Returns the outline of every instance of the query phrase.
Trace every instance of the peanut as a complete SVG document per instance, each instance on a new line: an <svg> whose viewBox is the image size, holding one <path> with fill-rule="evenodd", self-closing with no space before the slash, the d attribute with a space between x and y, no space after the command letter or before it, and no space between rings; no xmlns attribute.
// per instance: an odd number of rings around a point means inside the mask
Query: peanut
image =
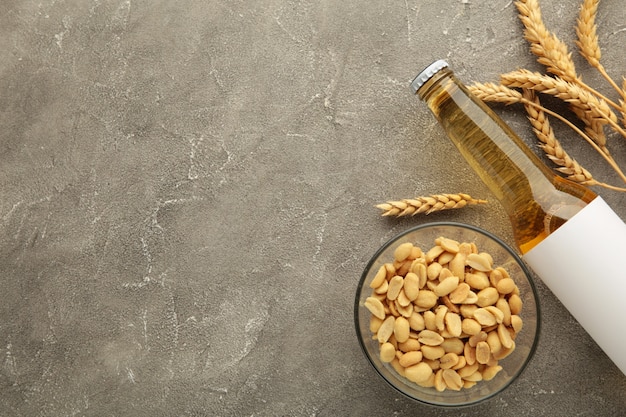
<svg viewBox="0 0 626 417"><path fill-rule="evenodd" d="M403 317L399 317L395 319L394 326L394 335L397 342L401 343L405 342L409 339L410 327L409 321Z"/></svg>
<svg viewBox="0 0 626 417"><path fill-rule="evenodd" d="M463 282L458 285L457 288L452 291L449 295L449 299L452 303L457 304L464 302L467 298L470 292L470 287L467 283Z"/></svg>
<svg viewBox="0 0 626 417"><path fill-rule="evenodd" d="M462 332L462 322L460 317L458 314L451 312L447 312L444 319L446 328L450 334L454 337L459 337Z"/></svg>
<svg viewBox="0 0 626 417"><path fill-rule="evenodd" d="M496 285L497 291L501 294L509 294L513 292L515 290L516 286L515 282L510 278L504 278L500 280L499 280Z"/></svg>
<svg viewBox="0 0 626 417"><path fill-rule="evenodd" d="M398 246L394 252L394 260L398 262L401 262L405 260L409 257L412 251L413 245L411 242L407 242Z"/></svg>
<svg viewBox="0 0 626 417"><path fill-rule="evenodd" d="M423 345L432 346L437 346L443 344L444 338L440 334L434 331L425 329L419 333L418 341Z"/></svg>
<svg viewBox="0 0 626 417"><path fill-rule="evenodd" d="M424 362L417 363L418 364L405 368L405 374L406 378L413 382L419 383L428 380L433 373L433 372L429 365Z"/></svg>
<svg viewBox="0 0 626 417"><path fill-rule="evenodd" d="M445 250L444 248L438 245L435 246L428 250L425 256L427 262L432 262L440 256Z"/></svg>
<svg viewBox="0 0 626 417"><path fill-rule="evenodd" d="M402 288L404 283L404 279L402 276L396 275L389 281L389 285L387 293L387 299L391 300L395 300L398 296Z"/></svg>
<svg viewBox="0 0 626 417"><path fill-rule="evenodd" d="M459 361L459 356L455 353L450 352L443 355L440 359L440 368L443 369L449 369L457 365Z"/></svg>
<svg viewBox="0 0 626 417"><path fill-rule="evenodd" d="M444 348L440 346L432 346L424 345L420 348L424 358L428 359L433 360L439 359L444 356L446 352Z"/></svg>
<svg viewBox="0 0 626 417"><path fill-rule="evenodd" d="M460 356L463 352L464 346L464 342L460 338L456 337L448 338L444 339L444 342L439 346L443 347L446 353L454 353Z"/></svg>
<svg viewBox="0 0 626 417"><path fill-rule="evenodd" d="M418 275L412 272L408 272L404 278L404 282L403 287L405 295L408 300L413 301L417 298L420 288Z"/></svg>
<svg viewBox="0 0 626 417"><path fill-rule="evenodd" d="M522 330L523 324L521 317L517 315L512 315L510 318L511 326L515 332L515 333L519 333Z"/></svg>
<svg viewBox="0 0 626 417"><path fill-rule="evenodd" d="M485 364L489 362L490 357L491 353L490 347L487 342L483 341L480 341L476 346L476 361L481 364Z"/></svg>
<svg viewBox="0 0 626 417"><path fill-rule="evenodd" d="M513 341L510 334L508 329L504 324L500 324L497 329L497 333L500 339L501 343L503 347L508 349L512 347L514 342Z"/></svg>
<svg viewBox="0 0 626 417"><path fill-rule="evenodd" d="M396 351L394 345L388 342L384 342L380 347L380 357L381 361L388 363L392 361L396 356Z"/></svg>
<svg viewBox="0 0 626 417"><path fill-rule="evenodd" d="M414 302L416 306L429 309L437 305L438 300L438 296L433 292L429 290L421 290L418 295L417 299Z"/></svg>
<svg viewBox="0 0 626 417"><path fill-rule="evenodd" d="M459 284L459 278L455 276L449 276L441 281L435 288L433 292L439 297L442 297L449 294L457 288Z"/></svg>
<svg viewBox="0 0 626 417"><path fill-rule="evenodd" d="M474 313L474 318L483 326L491 326L496 324L496 319L494 315L484 308L478 308Z"/></svg>
<svg viewBox="0 0 626 417"><path fill-rule="evenodd" d="M381 301L373 297L369 297L365 300L364 305L373 315L379 319L384 320L386 315L385 314L384 307Z"/></svg>
<svg viewBox="0 0 626 417"><path fill-rule="evenodd" d="M460 243L454 240L443 237L439 237L441 238L436 239L436 243L444 249L444 251L450 252L454 254L456 254L460 249Z"/></svg>
<svg viewBox="0 0 626 417"><path fill-rule="evenodd" d="M427 274L428 280L434 280L438 278L440 273L443 268L443 266L437 262L434 262L427 266Z"/></svg>
<svg viewBox="0 0 626 417"><path fill-rule="evenodd" d="M466 254L460 251L455 254L453 259L449 263L449 267L455 276L458 276L459 278L463 278L465 273Z"/></svg>
<svg viewBox="0 0 626 417"><path fill-rule="evenodd" d="M420 344L416 339L412 339L410 336L408 340L404 342L398 343L398 348L401 352L405 353L413 351L417 351L419 350L421 345Z"/></svg>
<svg viewBox="0 0 626 417"><path fill-rule="evenodd" d="M482 374L483 380L488 381L494 378L497 373L503 369L502 366L496 365L494 366L489 366L485 368Z"/></svg>
<svg viewBox="0 0 626 417"><path fill-rule="evenodd" d="M510 308L511 314L515 315L519 315L522 309L523 303L520 297L516 294L512 294L508 300Z"/></svg>
<svg viewBox="0 0 626 417"><path fill-rule="evenodd" d="M442 375L447 387L453 390L458 391L463 387L463 381L460 375L455 371L451 369L444 369Z"/></svg>
<svg viewBox="0 0 626 417"><path fill-rule="evenodd" d="M412 330L419 331L426 329L425 328L424 316L414 311L409 318L408 317L410 327Z"/></svg>
<svg viewBox="0 0 626 417"><path fill-rule="evenodd" d="M406 368L419 363L422 362L423 357L423 353L420 351L412 351L405 353L399 360L400 365L401 365Z"/></svg>
<svg viewBox="0 0 626 417"><path fill-rule="evenodd" d="M377 273L374 278L370 284L370 288L378 288L386 279L386 275L387 273L386 268L383 264L379 269Z"/></svg>
<svg viewBox="0 0 626 417"><path fill-rule="evenodd" d="M478 299L476 303L479 307L485 307L490 306L495 304L499 298L499 294L497 289L493 287L488 287L478 292L477 295Z"/></svg>
<svg viewBox="0 0 626 417"><path fill-rule="evenodd" d="M388 316L383 322L380 327L377 333L378 342L383 343L387 342L393 333L394 330L395 318L394 316Z"/></svg>
<svg viewBox="0 0 626 417"><path fill-rule="evenodd" d="M488 272L492 270L492 262L488 257L483 254L477 254L473 253L468 255L466 260L466 264L477 271Z"/></svg>
<svg viewBox="0 0 626 417"><path fill-rule="evenodd" d="M472 273L465 273L465 282L472 288L479 291L489 287L491 284L487 275L479 271Z"/></svg>

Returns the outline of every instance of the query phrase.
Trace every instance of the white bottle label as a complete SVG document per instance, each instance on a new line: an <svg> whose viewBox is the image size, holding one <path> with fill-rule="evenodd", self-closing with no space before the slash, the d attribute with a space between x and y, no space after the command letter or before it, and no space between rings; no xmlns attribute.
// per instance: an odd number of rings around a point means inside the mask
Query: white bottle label
<svg viewBox="0 0 626 417"><path fill-rule="evenodd" d="M596 197L593 201L562 226L522 257L528 264L618 367L626 376L626 225L604 201L601 197Z"/></svg>

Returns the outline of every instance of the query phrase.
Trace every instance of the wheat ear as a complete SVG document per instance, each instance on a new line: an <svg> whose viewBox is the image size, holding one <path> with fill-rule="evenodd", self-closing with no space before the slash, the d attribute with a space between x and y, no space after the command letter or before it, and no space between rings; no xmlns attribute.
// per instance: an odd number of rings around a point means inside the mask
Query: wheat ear
<svg viewBox="0 0 626 417"><path fill-rule="evenodd" d="M601 51L598 40L597 31L597 26L595 22L599 0L584 0L579 12L579 16L577 20L576 32L578 39L576 42L580 53L592 67L596 68L609 84L620 94L622 98L625 98L624 92L613 80L608 74L600 61L601 57Z"/></svg>
<svg viewBox="0 0 626 417"><path fill-rule="evenodd" d="M492 83L475 83L472 85L468 86L469 91L485 102L497 102L507 104L512 104L516 102L524 104L526 106L534 107L538 110L558 119L569 127L582 137L585 141L597 151L614 170L625 183L626 181L626 176L621 170L612 157L603 152L599 147L591 138L563 116L523 97L521 93L505 86ZM594 181L584 185L597 185L618 191L626 191L626 189L599 182Z"/></svg>
<svg viewBox="0 0 626 417"><path fill-rule="evenodd" d="M542 108L539 98L533 90L523 89L523 96L527 102L523 103L534 132L541 144L540 146L548 158L559 167L556 170L566 175L568 179L581 183L586 184L595 182L591 174L579 164L576 160L572 159L562 147L560 143L557 139L546 115ZM537 105L531 105L530 102L534 102Z"/></svg>
<svg viewBox="0 0 626 417"><path fill-rule="evenodd" d="M554 35L547 30L543 21L541 11L538 0L520 0L515 3L519 13L519 17L525 28L524 33L524 37L530 44L530 48L532 53L537 56L538 62L545 66L549 72L558 76L565 80L574 83L579 80L572 58L567 46Z"/></svg>
<svg viewBox="0 0 626 417"><path fill-rule="evenodd" d="M397 201L389 201L375 206L383 211L382 216L394 216L399 217L420 214L420 213L429 214L436 211L440 211L450 209L457 209L465 207L467 205L482 204L486 204L487 200L476 199L467 194L458 193L460 194L436 194L428 196L416 197L412 199L405 199Z"/></svg>

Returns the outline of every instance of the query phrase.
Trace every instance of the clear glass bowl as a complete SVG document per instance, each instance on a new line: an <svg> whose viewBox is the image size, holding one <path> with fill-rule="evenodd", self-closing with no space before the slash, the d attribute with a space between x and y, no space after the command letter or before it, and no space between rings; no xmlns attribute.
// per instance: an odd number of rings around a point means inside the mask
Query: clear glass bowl
<svg viewBox="0 0 626 417"><path fill-rule="evenodd" d="M401 393L417 401L435 406L448 407L458 407L472 405L493 397L500 393L519 377L533 355L538 342L540 323L540 315L537 291L529 271L518 255L497 237L488 232L473 226L451 222L440 222L420 225L403 232L386 243L376 252L365 268L357 288L354 313L357 336L365 355L374 368L390 385ZM370 329L370 312L364 305L365 300L373 293L369 286L381 265L387 262L393 262L395 249L402 243L410 242L426 251L431 248L438 237L444 237L461 242L475 243L480 252L487 252L493 257L494 265L504 267L517 284L524 305L520 315L523 321L523 327L515 339L515 347L514 352L497 363L503 368L491 381L481 381L471 388L464 388L459 391L447 389L441 392L429 387L422 387L406 379L394 370L391 364L380 361L379 344Z"/></svg>

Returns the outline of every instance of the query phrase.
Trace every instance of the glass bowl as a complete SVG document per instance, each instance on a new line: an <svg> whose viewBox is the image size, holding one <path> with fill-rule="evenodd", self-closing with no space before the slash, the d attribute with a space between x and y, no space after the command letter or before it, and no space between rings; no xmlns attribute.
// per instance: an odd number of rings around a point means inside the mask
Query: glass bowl
<svg viewBox="0 0 626 417"><path fill-rule="evenodd" d="M529 271L518 255L501 240L492 234L474 226L451 222L440 222L420 225L403 232L386 243L377 251L367 265L362 275L357 288L354 310L355 326L359 342L366 357L380 376L399 392L413 399L426 404L443 407L457 407L473 405L493 397L500 393L518 378L533 355L538 342L540 323L540 317L537 291ZM394 263L394 251L403 243L409 242L426 252L435 245L435 239L441 237L459 242L474 243L479 252L487 252L493 259L493 268L501 267L506 270L517 286L516 292L524 305L518 315L522 320L523 326L514 336L514 349L505 358L498 358L497 365L503 368L490 379L486 377L472 385L462 380L463 384L468 386L456 390L447 388L442 390L441 374L437 376L439 389L432 386L433 376L420 384L411 381L398 372L408 368L399 367L397 358L389 363L389 356L384 362L381 358L380 343L370 326L373 315L366 306L366 300L374 294L370 285L381 267L386 263ZM426 360L434 375L437 374L441 359ZM419 336L421 327L412 325L410 338L415 339ZM469 343L469 335L464 331L458 337L465 345ZM416 313L423 316L427 306L418 307L414 305ZM397 345L394 334L388 341L395 345L396 353L402 350ZM485 333L498 330L493 326L488 327L482 326ZM479 369L494 365L493 353L488 364L483 365ZM475 271L466 265L465 272ZM438 305L443 303L443 298L439 296ZM393 314L388 308L385 317ZM450 332L442 334L447 338L451 337ZM427 310L435 312L437 305ZM499 294L502 299L512 296ZM464 356L465 350L456 356ZM473 292L478 293L478 289L471 288ZM461 320L466 317L459 312ZM476 345L477 338L471 343ZM396 358L403 355L399 353ZM446 301L450 302L451 296Z"/></svg>

